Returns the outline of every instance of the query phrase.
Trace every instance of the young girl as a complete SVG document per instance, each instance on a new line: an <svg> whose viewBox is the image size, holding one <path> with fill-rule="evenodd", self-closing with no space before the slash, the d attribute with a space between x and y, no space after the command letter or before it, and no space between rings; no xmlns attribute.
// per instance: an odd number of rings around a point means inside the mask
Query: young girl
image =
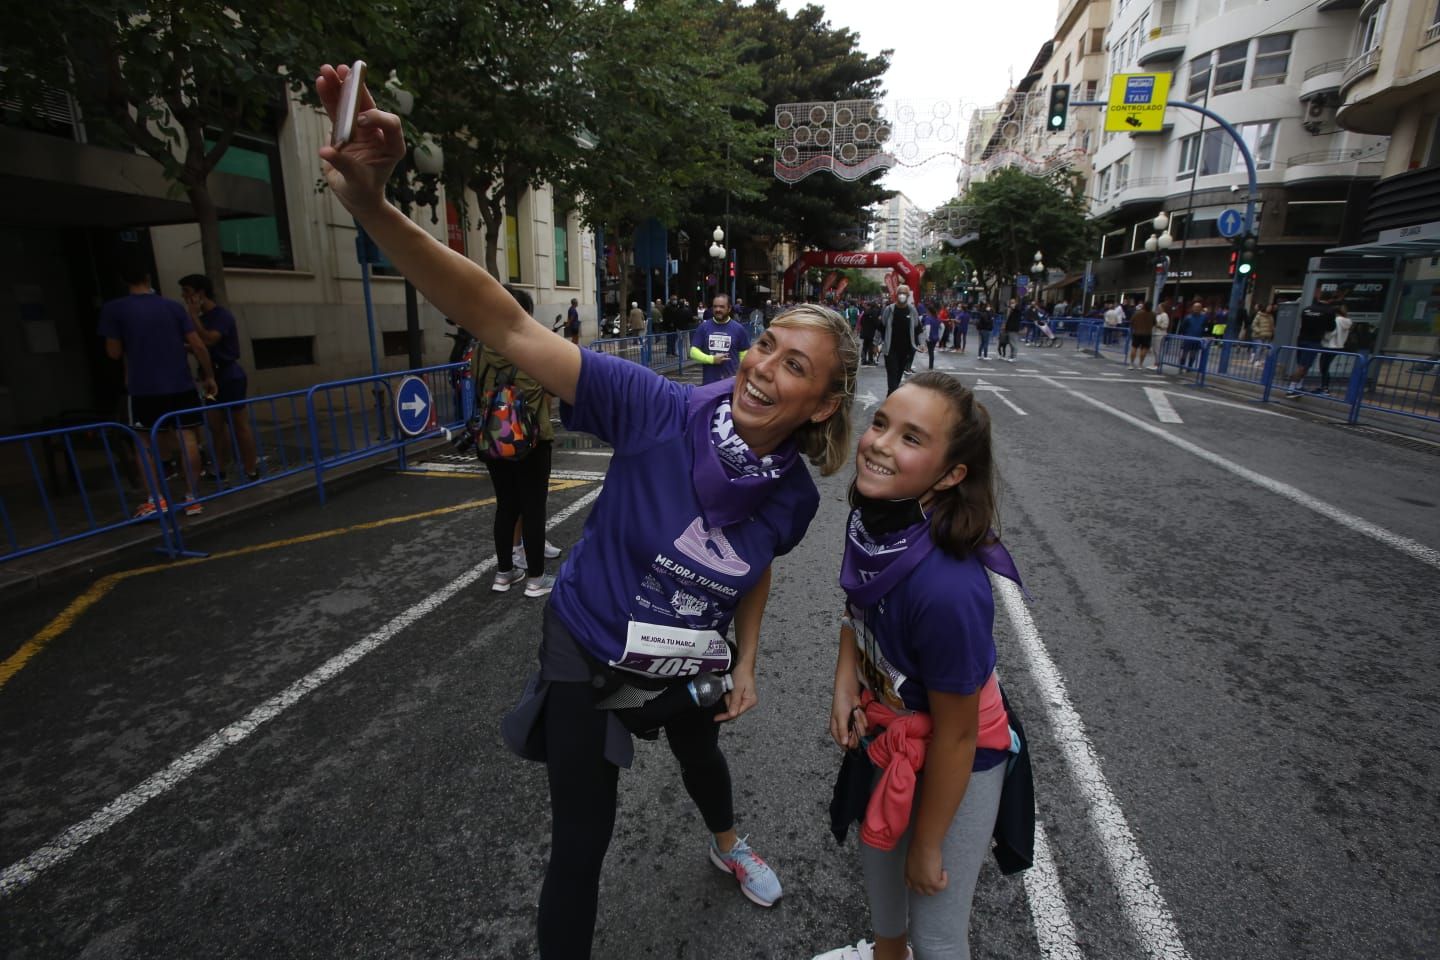
<svg viewBox="0 0 1440 960"><path fill-rule="evenodd" d="M861 858L875 939L825 953L818 960L966 960L972 892L994 828L1011 736L995 673L994 604L986 568L1018 581L1014 566L995 535L994 475L988 412L955 377L928 371L914 377L885 401L859 440L841 582L847 594L847 615L842 621L830 724L831 736L848 752L836 806L861 774L849 819L862 812Z"/></svg>

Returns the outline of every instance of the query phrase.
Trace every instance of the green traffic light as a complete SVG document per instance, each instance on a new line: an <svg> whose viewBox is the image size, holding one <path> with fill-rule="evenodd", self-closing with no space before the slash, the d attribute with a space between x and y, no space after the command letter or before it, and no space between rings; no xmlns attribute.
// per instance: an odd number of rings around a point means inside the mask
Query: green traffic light
<svg viewBox="0 0 1440 960"><path fill-rule="evenodd" d="M1238 272L1243 275L1251 272L1252 268L1252 264L1246 262L1240 264L1238 268Z"/></svg>

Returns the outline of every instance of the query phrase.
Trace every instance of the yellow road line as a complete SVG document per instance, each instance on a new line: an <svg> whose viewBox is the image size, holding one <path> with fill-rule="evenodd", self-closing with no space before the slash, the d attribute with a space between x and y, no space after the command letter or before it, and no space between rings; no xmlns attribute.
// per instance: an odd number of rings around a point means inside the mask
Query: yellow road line
<svg viewBox="0 0 1440 960"><path fill-rule="evenodd" d="M490 497L402 516L386 518L334 529L210 554L205 557L176 560L109 574L99 579L11 655L0 663L0 688L4 687L30 660L52 641L67 632L81 616L124 581L147 574L169 570L291 546L319 541L339 536L495 504L495 498ZM561 491L584 485L589 481L567 480L553 480L549 487L550 492Z"/></svg>

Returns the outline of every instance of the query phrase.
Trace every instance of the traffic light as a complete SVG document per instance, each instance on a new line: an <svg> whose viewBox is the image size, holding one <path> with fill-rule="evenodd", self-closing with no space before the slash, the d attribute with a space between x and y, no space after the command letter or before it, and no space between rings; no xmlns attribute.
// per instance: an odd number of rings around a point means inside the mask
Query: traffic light
<svg viewBox="0 0 1440 960"><path fill-rule="evenodd" d="M729 262L729 267L728 274L731 279L734 279L736 276L736 265L733 260Z"/></svg>
<svg viewBox="0 0 1440 960"><path fill-rule="evenodd" d="M1071 84L1052 84L1049 89L1048 129L1053 132L1063 131L1065 127L1070 100Z"/></svg>
<svg viewBox="0 0 1440 960"><path fill-rule="evenodd" d="M1257 239L1252 233L1240 239L1238 246L1238 263L1236 269L1240 275L1248 275L1254 269L1254 261L1257 251Z"/></svg>
<svg viewBox="0 0 1440 960"><path fill-rule="evenodd" d="M1228 270L1227 275L1232 278L1236 275L1239 257L1238 247L1233 247L1229 255Z"/></svg>

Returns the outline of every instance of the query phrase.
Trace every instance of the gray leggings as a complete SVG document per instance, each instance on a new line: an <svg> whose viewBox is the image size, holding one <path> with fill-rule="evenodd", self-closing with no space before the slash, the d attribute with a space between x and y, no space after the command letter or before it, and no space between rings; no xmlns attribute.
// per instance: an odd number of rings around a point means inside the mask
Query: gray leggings
<svg viewBox="0 0 1440 960"><path fill-rule="evenodd" d="M897 937L908 933L915 960L969 960L968 928L972 897L981 866L990 847L1005 771L1004 763L988 770L972 773L966 793L942 843L942 862L949 879L946 889L933 896L923 896L906 890L904 872L915 811L919 811L919 786L910 827L892 851L880 851L861 842L860 855L875 936Z"/></svg>

